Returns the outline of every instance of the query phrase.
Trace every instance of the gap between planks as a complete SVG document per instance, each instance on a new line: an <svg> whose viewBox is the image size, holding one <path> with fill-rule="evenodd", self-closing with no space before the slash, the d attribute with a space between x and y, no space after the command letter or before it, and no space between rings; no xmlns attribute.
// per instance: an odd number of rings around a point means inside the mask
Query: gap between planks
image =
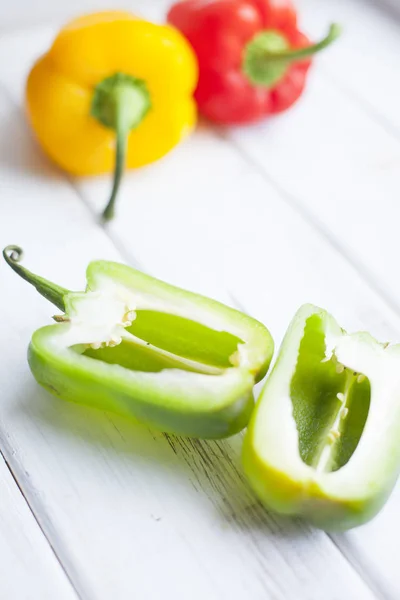
<svg viewBox="0 0 400 600"><path fill-rule="evenodd" d="M213 130L240 155L244 161L256 171L277 193L277 194L291 210L295 211L302 219L318 233L322 241L326 243L350 265L361 277L368 287L380 297L384 302L389 310L394 313L400 318L400 303L378 283L373 273L366 268L358 259L346 250L335 235L331 233L313 212L306 207L296 196L285 190L283 186L272 177L258 161L247 152L236 140L231 138L228 133L221 129Z"/></svg>
<svg viewBox="0 0 400 600"><path fill-rule="evenodd" d="M361 271L358 265L348 256L344 252L340 245L336 243L334 239L328 234L317 220L305 209L305 213L301 211L301 206L291 204L291 208L300 212L302 217L316 229L322 237L332 245L334 249L342 255L351 265L354 268L359 272ZM108 236L114 246L122 256L128 257L129 261L137 263L137 262L130 252L126 250L123 244L106 228L104 228L107 236ZM80 198L85 204L93 216L95 214L86 201L84 197L74 185L72 181L71 183ZM394 308L388 300L377 287L373 287L392 309ZM280 189L273 181L268 180L278 191L281 197L285 195L284 191ZM367 281L369 287L371 287L371 281L362 273L363 278ZM262 173L263 176L266 176L265 172L257 167L257 170ZM295 201L295 197L290 199L282 198L286 201L290 200ZM398 314L398 308L396 304L395 310Z"/></svg>
<svg viewBox="0 0 400 600"><path fill-rule="evenodd" d="M114 237L107 228L104 228L105 233L110 240L113 246L117 248L118 252L123 254L124 256L128 255L129 260L135 259L132 255L126 251L123 244L116 244ZM86 210L90 213L91 217L96 218L95 214L79 190L77 190L72 180L67 179L68 184L73 187L75 194L84 205ZM346 561L350 566L350 567L355 573L356 577L362 581L368 586L368 582L363 578L359 572L355 571L353 565L349 562L347 557L343 555ZM200 451L197 445L193 445L193 449L200 457L205 453ZM57 534L54 531L53 535L52 531L48 531L46 538L51 545L49 538L50 537ZM18 111L21 110L17 103L11 98L12 105L17 107ZM70 572L72 578L76 579L79 583L79 576ZM85 592L82 597L86 598L91 597ZM65 568L69 570L72 566L67 564ZM225 453L227 461L229 461L229 457ZM273 515L269 517L273 522ZM7 92L7 98L11 97ZM61 563L61 559L57 556L58 559ZM46 524L47 527L50 524ZM238 475L240 478L240 473ZM98 220L97 223L99 225ZM330 540L331 544L332 540Z"/></svg>
<svg viewBox="0 0 400 600"><path fill-rule="evenodd" d="M357 270L369 287L381 296L390 309L400 314L400 309L395 309L379 291L366 278L362 272L357 266L346 254L330 235L319 226L311 214L309 220L300 205L286 200L288 194L277 184L268 178L266 174L237 144L222 133L216 128L212 128L211 133L220 137L240 154L244 161L263 176L264 180L271 184L280 197L309 224L319 233L322 243L327 243L349 263L353 269ZM145 270L145 268L119 238L113 234L109 227L101 222L97 213L87 201L83 192L76 184L73 177L65 174L65 178L89 213L102 229L123 259L136 268ZM369 565L362 566L365 561L358 561L351 550L345 551L340 542L334 535L324 532L327 538L348 563L352 569L357 575L375 595L378 600L387 600L387 596L382 590L379 582L369 574ZM233 307L249 315L247 307L230 290L226 289L227 294L232 301ZM176 451L171 441L171 436L164 434L168 443L176 454ZM198 445L191 444L192 451L199 455ZM229 460L227 454L225 459Z"/></svg>
<svg viewBox="0 0 400 600"><path fill-rule="evenodd" d="M319 219L292 194L288 192L267 173L240 145L221 130L215 129L212 131L221 137L235 149L247 163L261 175L277 192L279 197L307 223L317 232L322 240L330 245L362 278L370 289L380 297L391 311L400 317L400 306L396 299L379 284L373 273L366 268L352 253L347 252L335 235L328 230ZM368 102L364 96L358 94L353 90L338 80L332 72L327 75L322 75L322 77L330 80L337 89L355 104L359 106L367 116L397 140L399 140L397 129L393 130L393 125ZM363 578L379 597L384 597L375 578L369 576L369 569L362 567L363 561L360 562L348 548L344 549L338 539L328 534L333 543L359 574ZM235 306L241 310L247 312L246 308L228 289L227 291ZM123 248L121 253L131 259L135 260L131 253ZM74 186L82 200L86 202L83 194ZM363 576L363 570L368 576Z"/></svg>
<svg viewBox="0 0 400 600"><path fill-rule="evenodd" d="M344 558L346 559L353 569L361 578L379 600L388 600L392 597L392 593L382 590L381 584L374 575L367 561L359 560L357 556L346 544L342 544L339 538L335 534L327 533L328 537Z"/></svg>
<svg viewBox="0 0 400 600"><path fill-rule="evenodd" d="M68 569L64 565L57 553L52 543L49 535L46 531L36 514L35 511L28 498L21 486L17 476L10 463L4 451L5 444L4 443L4 439L0 436L1 441L0 456L3 460L20 494L22 499L27 506L31 515L43 536L63 573L68 583L71 587L71 590L79 600L83 600L83 597L80 595L72 577ZM49 523L47 525L49 528Z"/></svg>
<svg viewBox="0 0 400 600"><path fill-rule="evenodd" d="M393 122L381 112L376 109L373 103L369 102L365 95L362 95L358 93L347 84L339 79L335 73L328 69L327 69L325 73L320 73L320 77L324 78L345 95L364 112L364 113L387 133L397 141L400 142L400 128L397 124Z"/></svg>

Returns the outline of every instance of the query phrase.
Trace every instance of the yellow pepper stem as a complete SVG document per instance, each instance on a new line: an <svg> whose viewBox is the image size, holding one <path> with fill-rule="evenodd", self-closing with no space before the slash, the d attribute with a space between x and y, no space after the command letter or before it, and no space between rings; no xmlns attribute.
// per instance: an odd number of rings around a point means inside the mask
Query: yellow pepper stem
<svg viewBox="0 0 400 600"><path fill-rule="evenodd" d="M121 109L117 111L117 121L115 129L116 133L116 151L113 183L111 195L107 205L103 212L102 217L104 221L109 221L114 217L115 211L115 204L123 173L125 164L127 143L128 136L130 131L126 126L124 116L124 105L122 101L121 105Z"/></svg>
<svg viewBox="0 0 400 600"><path fill-rule="evenodd" d="M151 100L145 82L132 76L121 73L117 73L105 79L96 86L90 114L105 126L114 129L116 133L116 152L113 185L111 195L102 216L105 221L112 219L115 212L115 204L125 164L128 137L131 130L135 129L142 121L151 107Z"/></svg>

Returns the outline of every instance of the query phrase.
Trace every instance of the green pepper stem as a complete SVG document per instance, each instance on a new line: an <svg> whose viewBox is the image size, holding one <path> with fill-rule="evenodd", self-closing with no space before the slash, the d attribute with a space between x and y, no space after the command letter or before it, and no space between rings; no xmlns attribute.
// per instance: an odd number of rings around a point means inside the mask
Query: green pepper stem
<svg viewBox="0 0 400 600"><path fill-rule="evenodd" d="M3 251L3 256L8 265L23 279L35 287L38 292L44 297L51 302L61 310L65 312L64 296L71 292L70 291L34 274L24 267L19 264L23 256L23 251L19 246L13 245L8 245Z"/></svg>
<svg viewBox="0 0 400 600"><path fill-rule="evenodd" d="M298 61L302 59L307 58L321 51L330 45L340 36L342 29L340 25L336 23L331 24L327 35L319 42L303 48L292 50L286 50L274 53L264 55L267 60L281 60L293 62L294 61Z"/></svg>

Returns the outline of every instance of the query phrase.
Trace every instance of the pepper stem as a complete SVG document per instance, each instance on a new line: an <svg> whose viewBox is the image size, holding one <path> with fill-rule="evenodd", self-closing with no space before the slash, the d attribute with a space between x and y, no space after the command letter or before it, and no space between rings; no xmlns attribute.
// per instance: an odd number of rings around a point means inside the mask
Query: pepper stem
<svg viewBox="0 0 400 600"><path fill-rule="evenodd" d="M3 256L8 265L21 277L26 281L35 287L38 292L44 297L51 302L61 310L65 312L64 296L70 293L70 291L34 274L24 267L19 264L23 256L23 251L19 246L13 245L8 245L3 251Z"/></svg>
<svg viewBox="0 0 400 600"><path fill-rule="evenodd" d="M126 160L127 144L129 133L141 123L151 106L150 96L144 81L123 73L117 73L100 82L95 89L90 113L103 125L114 130L116 134L116 149L113 185L111 195L102 216L105 221L112 219L115 211L115 204Z"/></svg>
<svg viewBox="0 0 400 600"><path fill-rule="evenodd" d="M115 216L115 205L118 192L122 178L126 157L127 142L129 131L124 126L123 119L119 118L118 117L116 129L116 150L113 185L111 195L106 207L102 214L103 221L109 221ZM118 115L122 115L122 111L119 111Z"/></svg>
<svg viewBox="0 0 400 600"><path fill-rule="evenodd" d="M328 33L322 40L315 44L299 49L283 51L279 53L273 54L268 58L271 60L286 60L295 61L309 57L321 51L333 43L338 38L341 33L341 25L334 23L330 25Z"/></svg>
<svg viewBox="0 0 400 600"><path fill-rule="evenodd" d="M243 70L250 82L256 85L262 85L270 88L278 84L280 80L284 77L291 63L300 61L310 57L324 49L330 45L338 38L341 33L341 26L335 23L330 25L328 33L322 40L315 44L302 48L292 49L289 44L288 40L281 34L272 30L263 32L255 36L247 45L244 53Z"/></svg>

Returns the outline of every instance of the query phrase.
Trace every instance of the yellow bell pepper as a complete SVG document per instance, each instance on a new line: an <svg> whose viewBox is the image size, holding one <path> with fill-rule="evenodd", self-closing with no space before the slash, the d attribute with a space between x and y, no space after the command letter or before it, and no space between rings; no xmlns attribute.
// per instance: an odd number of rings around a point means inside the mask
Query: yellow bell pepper
<svg viewBox="0 0 400 600"><path fill-rule="evenodd" d="M117 192L124 166L135 168L151 163L166 154L194 127L196 120L196 107L193 96L198 76L196 58L189 44L179 32L170 26L158 25L138 19L128 12L112 11L84 16L73 21L61 30L47 53L38 60L29 74L26 90L26 100L28 117L39 141L46 153L62 168L74 175L91 175L114 171L114 184L110 200L103 214L105 220L112 217Z"/></svg>

